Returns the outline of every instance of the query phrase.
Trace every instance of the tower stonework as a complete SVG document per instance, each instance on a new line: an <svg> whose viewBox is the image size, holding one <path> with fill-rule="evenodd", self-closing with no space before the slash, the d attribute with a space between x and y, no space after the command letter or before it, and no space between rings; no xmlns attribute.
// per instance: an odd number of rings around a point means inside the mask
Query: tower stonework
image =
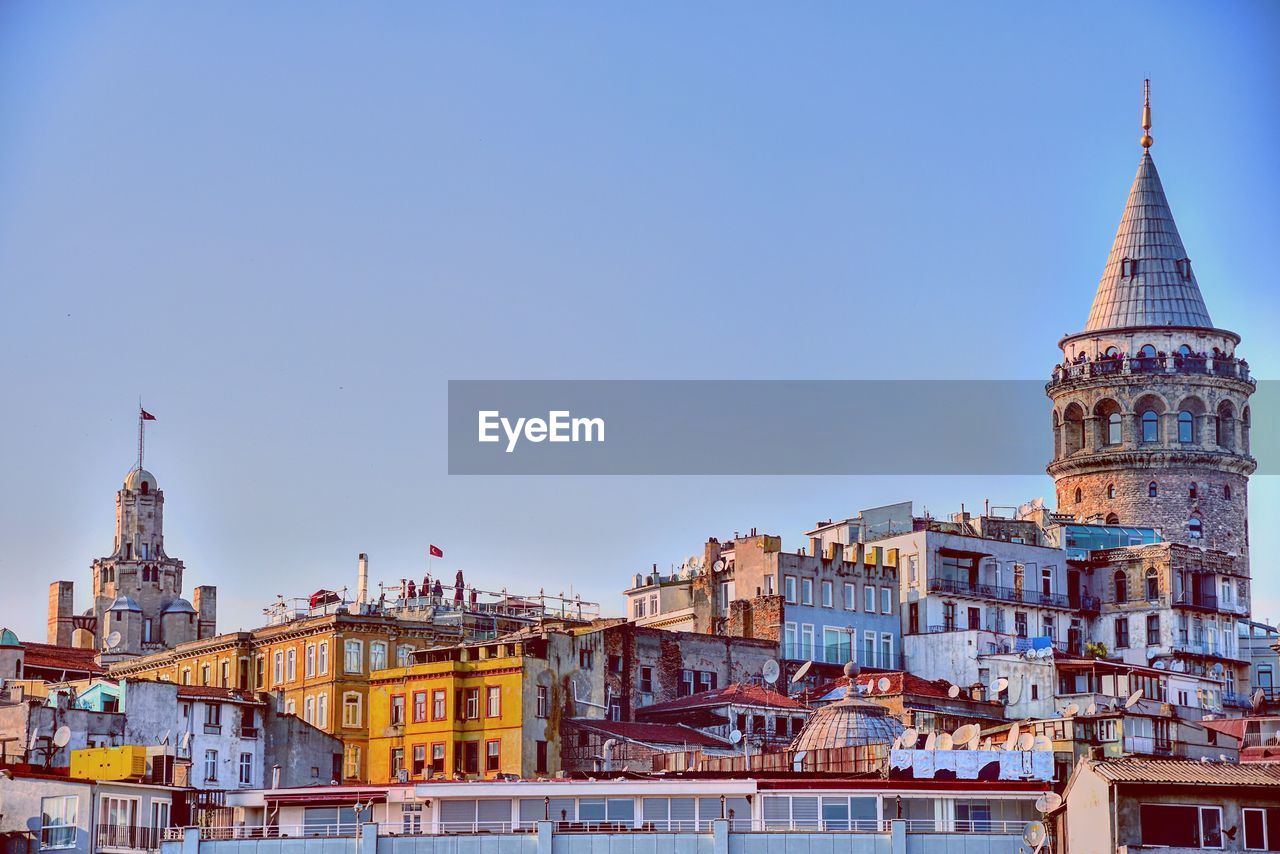
<svg viewBox="0 0 1280 854"><path fill-rule="evenodd" d="M1046 390L1052 402L1053 459L1047 469L1055 482L1058 509L1079 519L1158 528L1165 540L1236 553L1242 573L1248 574L1247 486L1256 463L1250 453L1250 397L1256 386L1238 353L1239 335L1213 325L1175 224L1150 151L1149 132L1141 140L1145 149L1084 330L1061 339L1063 358Z"/></svg>

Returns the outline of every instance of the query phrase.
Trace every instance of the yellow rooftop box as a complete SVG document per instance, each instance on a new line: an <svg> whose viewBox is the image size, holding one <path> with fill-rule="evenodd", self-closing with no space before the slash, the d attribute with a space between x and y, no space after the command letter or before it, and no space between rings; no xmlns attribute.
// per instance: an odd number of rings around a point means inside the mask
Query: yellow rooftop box
<svg viewBox="0 0 1280 854"><path fill-rule="evenodd" d="M111 781L139 780L145 777L147 769L146 747L137 745L72 750L70 760L70 776L74 778Z"/></svg>

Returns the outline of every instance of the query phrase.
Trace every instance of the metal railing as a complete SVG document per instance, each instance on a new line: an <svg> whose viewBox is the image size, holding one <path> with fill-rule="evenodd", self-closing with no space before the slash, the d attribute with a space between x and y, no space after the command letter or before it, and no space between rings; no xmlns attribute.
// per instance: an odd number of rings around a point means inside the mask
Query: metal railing
<svg viewBox="0 0 1280 854"><path fill-rule="evenodd" d="M1164 356L1119 358L1102 357L1094 361L1055 366L1047 388L1084 381L1097 377L1121 374L1189 374L1210 375L1238 379L1250 383L1254 382L1245 361L1227 357L1184 356L1178 353Z"/></svg>
<svg viewBox="0 0 1280 854"><path fill-rule="evenodd" d="M862 667L890 670L904 670L904 656L900 653L884 653L878 642L874 654L869 655L865 645L854 645L852 658L849 648L846 644L830 645L811 645L800 643L785 643L781 645L782 657L790 661L805 661L812 660L820 663L843 664L853 659Z"/></svg>
<svg viewBox="0 0 1280 854"><path fill-rule="evenodd" d="M146 826L131 825L99 824L95 830L95 849L159 850L164 829Z"/></svg>
<svg viewBox="0 0 1280 854"><path fill-rule="evenodd" d="M1144 736L1125 736L1122 741L1122 747L1125 753L1169 757L1185 755L1185 745L1167 738L1159 738Z"/></svg>
<svg viewBox="0 0 1280 854"><path fill-rule="evenodd" d="M1067 595L1055 593L1046 593L1030 587L1018 588L979 583L973 584L966 580L932 577L928 581L928 592L936 592L981 599L1067 609L1072 608Z"/></svg>
<svg viewBox="0 0 1280 854"><path fill-rule="evenodd" d="M253 825L199 827L200 838L207 840L224 840L319 837L355 837L358 833L358 825L352 821L339 823L317 824ZM164 840L181 840L184 828L174 827L165 829L160 836Z"/></svg>

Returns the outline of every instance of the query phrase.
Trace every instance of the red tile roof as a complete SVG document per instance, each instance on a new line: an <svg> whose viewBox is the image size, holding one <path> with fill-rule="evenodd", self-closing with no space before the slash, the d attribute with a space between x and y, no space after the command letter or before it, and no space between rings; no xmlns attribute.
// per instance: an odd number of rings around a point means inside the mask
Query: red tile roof
<svg viewBox="0 0 1280 854"><path fill-rule="evenodd" d="M24 667L98 674L105 672L105 668L96 662L96 651L92 649L85 649L30 642L22 642Z"/></svg>
<svg viewBox="0 0 1280 854"><path fill-rule="evenodd" d="M856 685L865 687L875 685L875 691L862 694L865 699L873 699L877 696L886 695L900 695L921 696L939 699L951 699L948 692L952 684L946 680L927 680L907 672L896 671L891 672L860 675L854 679ZM816 700L825 696L838 689L847 687L849 681L847 677L842 676L820 687L808 695ZM962 687L961 693L954 699L959 701L978 702L989 702L973 700ZM879 687L880 678L888 679L888 690L881 691ZM993 701L989 701L994 705L1000 705Z"/></svg>
<svg viewBox="0 0 1280 854"><path fill-rule="evenodd" d="M1202 720L1198 722L1204 727L1243 740L1247 719L1245 718L1226 718L1224 719Z"/></svg>
<svg viewBox="0 0 1280 854"><path fill-rule="evenodd" d="M1111 760L1087 760L1091 768L1105 779L1120 783L1179 784L1201 786L1253 786L1280 787L1280 763L1255 763L1243 764L1212 762L1204 763L1191 760L1140 759L1131 757Z"/></svg>
<svg viewBox="0 0 1280 854"><path fill-rule="evenodd" d="M723 688L701 692L688 696L665 702L642 707L637 711L644 714L727 705L739 705L798 710L808 710L806 706L796 700L775 691L751 684L736 683Z"/></svg>
<svg viewBox="0 0 1280 854"><path fill-rule="evenodd" d="M686 726L674 724L619 722L603 720L582 720L572 719L568 722L583 728L598 731L612 737L652 745L687 745L697 747L725 748L729 745L723 740Z"/></svg>
<svg viewBox="0 0 1280 854"><path fill-rule="evenodd" d="M178 685L177 697L181 698L198 699L219 699L231 702L261 704L265 703L249 692L226 688L212 686Z"/></svg>

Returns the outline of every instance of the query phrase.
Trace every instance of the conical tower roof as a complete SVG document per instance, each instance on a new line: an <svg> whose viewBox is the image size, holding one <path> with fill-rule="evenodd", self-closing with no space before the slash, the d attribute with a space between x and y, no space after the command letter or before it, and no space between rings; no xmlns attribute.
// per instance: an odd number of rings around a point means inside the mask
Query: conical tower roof
<svg viewBox="0 0 1280 854"><path fill-rule="evenodd" d="M1086 331L1153 326L1214 327L1211 320L1171 213L1154 161L1148 150L1143 153L1110 254L1085 327Z"/></svg>

